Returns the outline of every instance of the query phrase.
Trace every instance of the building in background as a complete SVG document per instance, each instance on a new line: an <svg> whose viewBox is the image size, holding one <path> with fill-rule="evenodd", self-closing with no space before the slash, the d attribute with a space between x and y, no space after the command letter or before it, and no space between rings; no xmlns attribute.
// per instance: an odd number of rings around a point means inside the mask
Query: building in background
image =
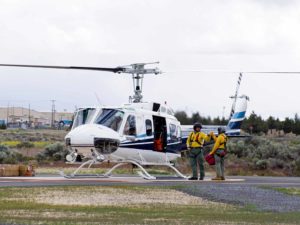
<svg viewBox="0 0 300 225"><path fill-rule="evenodd" d="M8 127L11 128L47 128L51 127L52 118L54 114L54 121L54 127L58 128L58 127L70 125L72 119L73 113L67 112L54 112L56 113L48 112L40 112L26 108L20 107L0 107L0 121Z"/></svg>

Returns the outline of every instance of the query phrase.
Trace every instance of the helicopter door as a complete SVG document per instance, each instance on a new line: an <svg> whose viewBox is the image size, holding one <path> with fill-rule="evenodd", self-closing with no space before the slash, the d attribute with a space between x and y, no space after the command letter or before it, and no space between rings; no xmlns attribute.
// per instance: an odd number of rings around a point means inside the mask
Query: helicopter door
<svg viewBox="0 0 300 225"><path fill-rule="evenodd" d="M167 131L166 122L166 118L157 116L153 116L154 130L154 151L164 152L166 151L167 143Z"/></svg>

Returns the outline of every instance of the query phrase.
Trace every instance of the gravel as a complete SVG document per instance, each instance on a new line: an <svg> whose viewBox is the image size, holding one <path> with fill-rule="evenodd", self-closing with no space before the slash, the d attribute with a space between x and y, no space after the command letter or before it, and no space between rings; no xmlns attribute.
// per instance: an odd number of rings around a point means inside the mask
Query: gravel
<svg viewBox="0 0 300 225"><path fill-rule="evenodd" d="M192 205L204 207L211 207L216 206L224 208L228 205L211 201L190 195L186 193L177 190L169 189L148 188L144 189L128 188L106 187L75 187L77 188L68 189L44 188L40 189L36 188L24 197L23 194L19 196L16 196L19 200L23 198L32 200L39 203L43 203L55 205L72 205L91 206L89 205L98 206L121 206L136 205L144 206L148 204L184 205Z"/></svg>
<svg viewBox="0 0 300 225"><path fill-rule="evenodd" d="M218 184L194 184L180 189L184 192L195 196L214 201L240 205L245 206L255 206L259 210L277 212L285 212L300 211L300 197L296 196L293 196L279 192L269 188L263 188L255 186L249 185L228 185L220 183Z"/></svg>

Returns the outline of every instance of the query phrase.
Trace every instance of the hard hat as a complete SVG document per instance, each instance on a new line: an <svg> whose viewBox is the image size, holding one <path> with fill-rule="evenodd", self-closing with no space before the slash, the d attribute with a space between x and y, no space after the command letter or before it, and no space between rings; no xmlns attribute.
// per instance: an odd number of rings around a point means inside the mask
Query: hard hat
<svg viewBox="0 0 300 225"><path fill-rule="evenodd" d="M226 132L224 127L219 127L218 129L218 133L225 133Z"/></svg>
<svg viewBox="0 0 300 225"><path fill-rule="evenodd" d="M193 128L195 131L197 127L198 129L198 126L201 130L202 128L202 124L200 123L195 123L193 127Z"/></svg>

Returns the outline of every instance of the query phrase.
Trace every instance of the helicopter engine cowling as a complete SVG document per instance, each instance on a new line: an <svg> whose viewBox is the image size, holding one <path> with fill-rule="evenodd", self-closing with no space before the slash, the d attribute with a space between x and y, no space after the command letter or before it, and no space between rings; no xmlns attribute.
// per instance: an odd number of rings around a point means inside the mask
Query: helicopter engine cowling
<svg viewBox="0 0 300 225"><path fill-rule="evenodd" d="M66 145L69 149L73 155L77 156L78 155L89 158L95 157L98 158L103 159L104 156L110 154L114 152L118 149L119 145L121 139L119 134L113 130L104 126L96 124L86 124L78 127L72 130L66 135L65 140ZM68 158L67 156L67 160L70 161Z"/></svg>

